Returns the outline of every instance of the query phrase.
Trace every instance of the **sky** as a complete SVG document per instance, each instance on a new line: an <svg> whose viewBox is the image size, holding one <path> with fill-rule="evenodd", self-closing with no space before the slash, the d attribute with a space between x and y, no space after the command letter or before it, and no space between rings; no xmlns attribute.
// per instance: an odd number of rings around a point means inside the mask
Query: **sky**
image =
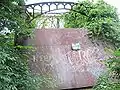
<svg viewBox="0 0 120 90"><path fill-rule="evenodd" d="M71 2L77 2L79 0L27 0L26 3L26 4L30 4L42 2L57 1L64 1L68 2L66 1ZM111 4L111 5L116 7L118 10L119 15L120 13L120 2L119 4L120 1L118 0L103 0L109 4Z"/></svg>

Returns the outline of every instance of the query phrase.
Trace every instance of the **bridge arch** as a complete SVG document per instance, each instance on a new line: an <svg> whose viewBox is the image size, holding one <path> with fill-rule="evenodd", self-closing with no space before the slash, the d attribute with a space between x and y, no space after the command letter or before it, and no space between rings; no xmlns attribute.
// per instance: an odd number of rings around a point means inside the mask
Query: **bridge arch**
<svg viewBox="0 0 120 90"><path fill-rule="evenodd" d="M25 6L25 12L27 16L27 17L31 18L30 22L31 21L39 16L43 15L44 14L61 14L61 12L56 12L54 11L61 10L66 10L67 11L72 9L72 7L77 3L73 2L39 2L41 3L37 3L26 5Z"/></svg>

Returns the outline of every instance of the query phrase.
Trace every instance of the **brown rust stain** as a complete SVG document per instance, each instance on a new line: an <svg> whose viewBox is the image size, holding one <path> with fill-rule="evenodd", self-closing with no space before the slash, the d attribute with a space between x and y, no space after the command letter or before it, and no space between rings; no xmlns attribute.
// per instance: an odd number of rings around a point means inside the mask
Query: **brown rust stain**
<svg viewBox="0 0 120 90"><path fill-rule="evenodd" d="M55 80L56 80L58 85L60 89L71 88L77 88L91 86L96 82L96 80L101 73L101 72L105 71L105 66L98 61L103 60L108 57L107 56L102 45L101 44L97 45L93 44L90 40L87 35L87 31L82 29L37 29L35 35L35 42L36 52L32 59L30 61L30 66L32 73L34 73L52 75ZM77 51L73 51L71 48L72 43L76 43L74 42L79 42L81 46L81 49Z"/></svg>

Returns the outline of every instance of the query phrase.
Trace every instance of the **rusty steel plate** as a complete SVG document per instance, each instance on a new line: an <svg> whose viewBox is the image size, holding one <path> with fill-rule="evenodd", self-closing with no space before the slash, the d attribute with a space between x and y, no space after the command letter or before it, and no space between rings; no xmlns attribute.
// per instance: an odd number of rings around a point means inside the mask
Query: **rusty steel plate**
<svg viewBox="0 0 120 90"><path fill-rule="evenodd" d="M96 80L100 75L101 73L105 71L105 67L101 62L101 60L103 60L107 58L107 56L102 45L102 44L99 43L99 45L95 43L92 43L90 39L89 39L87 35L87 31L82 29L37 29L35 33L35 39L34 45L36 48L36 52L32 59L30 61L30 66L32 73L39 74L43 74L50 75L55 79L57 84L60 89L75 88L85 87L92 86L95 84ZM76 42L80 44L80 49L78 50L72 50L71 46Z"/></svg>

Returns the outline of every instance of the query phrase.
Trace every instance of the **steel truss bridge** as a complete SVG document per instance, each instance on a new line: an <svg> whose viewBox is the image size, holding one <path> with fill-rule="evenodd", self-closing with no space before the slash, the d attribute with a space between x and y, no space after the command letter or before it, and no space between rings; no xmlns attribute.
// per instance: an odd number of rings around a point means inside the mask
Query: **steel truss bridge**
<svg viewBox="0 0 120 90"><path fill-rule="evenodd" d="M60 14L65 12L62 12L63 10L66 11L72 10L73 6L77 4L74 2L39 2L41 3L37 3L26 5L25 6L25 12L28 18L29 16L30 20L31 21L39 16L43 15L44 14Z"/></svg>

